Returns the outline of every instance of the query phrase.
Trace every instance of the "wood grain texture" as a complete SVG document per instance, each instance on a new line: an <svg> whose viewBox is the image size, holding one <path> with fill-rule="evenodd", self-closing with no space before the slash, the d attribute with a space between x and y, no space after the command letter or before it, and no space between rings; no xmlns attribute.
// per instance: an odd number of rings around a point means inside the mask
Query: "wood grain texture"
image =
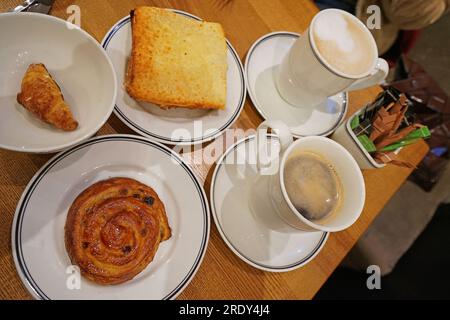
<svg viewBox="0 0 450 320"><path fill-rule="evenodd" d="M308 299L312 298L385 205L407 178L412 170L388 166L383 169L364 172L367 194L365 207L360 219L350 229L331 235L323 250L310 264L298 270L281 274L274 274L260 271L249 266L236 257L227 247L213 225L210 240L205 258L196 276L179 298L184 299ZM253 42L262 35L271 31L284 30L300 32L306 29L317 9L309 0L168 0L154 1L132 0L56 0L51 14L63 18L69 17L66 10L69 5L75 4L80 6L81 10L82 27L100 41L113 24L138 5L150 5L184 10L210 21L221 22L228 37L242 59ZM30 297L17 275L11 255L10 232L15 208L24 189L28 182L41 166L49 159L52 155L30 155L0 150L0 299L29 299ZM262 120L248 98L244 109L234 128L255 128ZM381 88L375 87L350 94L350 115L375 97ZM429 149L424 142L403 149L401 159L415 164L419 163ZM115 133L133 133L114 114L98 133L100 135ZM194 169L205 183L205 188L208 195L213 165L195 164ZM22 2L14 0L5 0L0 2L0 13ZM193 159L199 159L201 151L192 152Z"/></svg>

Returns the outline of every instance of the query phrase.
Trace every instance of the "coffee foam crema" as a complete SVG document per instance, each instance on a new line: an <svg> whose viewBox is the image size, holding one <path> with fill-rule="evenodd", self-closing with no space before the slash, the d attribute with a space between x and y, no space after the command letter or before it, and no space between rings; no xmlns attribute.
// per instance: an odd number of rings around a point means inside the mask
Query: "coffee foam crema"
<svg viewBox="0 0 450 320"><path fill-rule="evenodd" d="M339 12L331 11L322 13L315 21L313 28L313 36L317 49L324 60L332 67L345 74L356 76L369 72L373 66L375 58L373 41L370 37L360 25L350 17Z"/></svg>
<svg viewBox="0 0 450 320"><path fill-rule="evenodd" d="M318 221L332 215L340 209L343 197L343 191L342 184L333 166L321 155L307 151L294 151L288 158L285 165L283 178L286 191L291 202L299 213L309 220Z"/></svg>

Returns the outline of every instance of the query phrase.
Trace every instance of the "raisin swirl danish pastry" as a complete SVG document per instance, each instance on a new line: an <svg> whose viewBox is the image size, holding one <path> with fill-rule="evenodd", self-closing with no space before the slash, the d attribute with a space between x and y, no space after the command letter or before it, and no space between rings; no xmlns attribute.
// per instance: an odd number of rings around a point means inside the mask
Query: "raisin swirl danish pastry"
<svg viewBox="0 0 450 320"><path fill-rule="evenodd" d="M160 243L171 237L171 232L163 203L153 189L135 180L127 178L113 178L108 180L98 182L88 188L79 195L73 203L69 210L65 227L65 246L72 263L79 266L82 275L88 279L99 284L108 285L119 284L132 279L144 269L153 260Z"/></svg>

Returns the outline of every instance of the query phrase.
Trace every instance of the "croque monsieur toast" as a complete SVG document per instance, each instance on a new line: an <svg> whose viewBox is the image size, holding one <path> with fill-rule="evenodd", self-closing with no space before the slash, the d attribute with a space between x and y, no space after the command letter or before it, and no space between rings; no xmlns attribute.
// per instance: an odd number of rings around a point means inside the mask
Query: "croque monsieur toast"
<svg viewBox="0 0 450 320"><path fill-rule="evenodd" d="M128 94L136 100L153 103L163 108L172 107L181 107L195 109L225 109L226 98L227 48L224 32L220 24L198 21L167 10L151 7L139 7L131 12L132 30L132 51L128 66L125 84Z"/></svg>

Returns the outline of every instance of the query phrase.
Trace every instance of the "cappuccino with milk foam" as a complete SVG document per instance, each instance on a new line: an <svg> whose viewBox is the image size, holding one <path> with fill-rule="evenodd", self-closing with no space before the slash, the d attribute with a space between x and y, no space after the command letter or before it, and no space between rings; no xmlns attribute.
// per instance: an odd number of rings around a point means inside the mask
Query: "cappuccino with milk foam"
<svg viewBox="0 0 450 320"><path fill-rule="evenodd" d="M368 72L373 69L373 65L376 58L374 54L374 43L365 27L347 16L338 12L332 11L320 15L314 23L312 35L318 52L321 57L329 66L338 71L353 77L359 76Z"/></svg>

